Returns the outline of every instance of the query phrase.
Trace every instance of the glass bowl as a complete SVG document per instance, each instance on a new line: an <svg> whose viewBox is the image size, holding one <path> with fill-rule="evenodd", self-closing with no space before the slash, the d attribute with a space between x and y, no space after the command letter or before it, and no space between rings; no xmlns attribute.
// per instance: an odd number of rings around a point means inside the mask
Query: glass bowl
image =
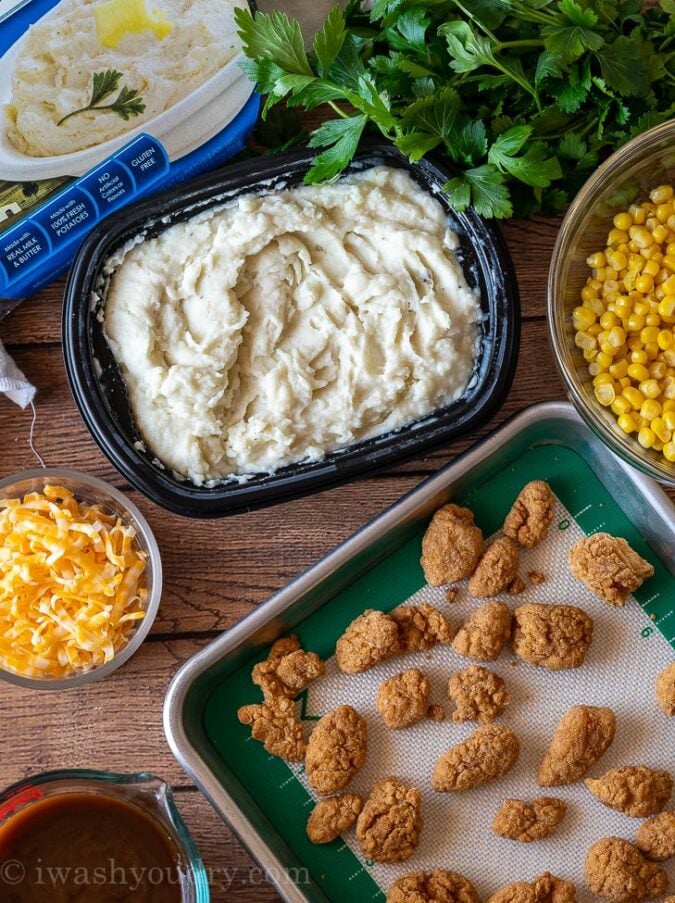
<svg viewBox="0 0 675 903"><path fill-rule="evenodd" d="M108 797L133 805L148 814L166 834L178 855L178 882L183 903L210 903L208 876L197 848L178 810L170 786L151 773L123 774L83 769L67 769L34 775L0 792L0 830L28 807L67 794L89 795ZM9 885L11 899L11 886L21 884L30 868L37 868L41 860L25 863L10 859L4 862L0 871L0 885ZM110 866L114 867L115 850L111 850ZM123 874L112 881L126 880Z"/></svg>
<svg viewBox="0 0 675 903"><path fill-rule="evenodd" d="M0 667L0 678L16 685L29 688L57 690L75 687L106 677L123 664L137 651L152 627L160 603L162 588L162 567L159 549L153 534L145 518L123 493L97 478L78 472L60 468L40 468L23 472L0 480L0 498L21 498L30 492L42 492L47 484L60 485L72 492L78 501L101 505L108 512L118 516L127 524L135 528L138 545L147 555L146 575L148 595L145 617L141 620L127 645L118 652L111 661L85 672L79 672L64 678L36 678L24 676Z"/></svg>
<svg viewBox="0 0 675 903"><path fill-rule="evenodd" d="M642 447L633 435L628 435L620 429L612 412L599 404L593 393L592 379L581 351L575 345L571 311L580 303L579 294L589 274L586 259L590 253L604 249L614 214L626 209L633 201L645 200L652 189L662 184L675 184L675 118L644 133L623 146L601 165L582 188L572 203L562 223L554 249L548 278L548 324L555 358L570 398L584 420L617 455L663 484L675 487L675 464L669 462L659 453Z"/></svg>

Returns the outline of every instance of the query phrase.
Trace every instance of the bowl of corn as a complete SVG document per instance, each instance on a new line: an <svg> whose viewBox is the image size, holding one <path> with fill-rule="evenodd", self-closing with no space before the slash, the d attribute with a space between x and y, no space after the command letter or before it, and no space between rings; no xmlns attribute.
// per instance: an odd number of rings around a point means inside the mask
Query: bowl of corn
<svg viewBox="0 0 675 903"><path fill-rule="evenodd" d="M675 119L647 131L626 144L597 169L573 201L563 221L552 256L548 285L548 324L555 357L570 398L586 422L619 456L666 485L675 486Z"/></svg>
<svg viewBox="0 0 675 903"><path fill-rule="evenodd" d="M0 480L0 678L21 686L40 689L72 688L106 676L133 656L149 632L159 606L162 586L162 567L157 543L144 517L121 492L94 477L57 467L29 471Z"/></svg>

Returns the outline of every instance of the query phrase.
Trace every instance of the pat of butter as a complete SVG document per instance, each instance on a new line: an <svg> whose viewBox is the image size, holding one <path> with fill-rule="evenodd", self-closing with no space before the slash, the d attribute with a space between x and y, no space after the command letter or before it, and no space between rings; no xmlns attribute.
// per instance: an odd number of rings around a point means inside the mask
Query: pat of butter
<svg viewBox="0 0 675 903"><path fill-rule="evenodd" d="M110 0L93 8L98 40L103 46L115 49L126 34L137 34L151 29L159 40L163 39L173 30L174 24L167 20L163 12L157 9L148 10L145 0Z"/></svg>

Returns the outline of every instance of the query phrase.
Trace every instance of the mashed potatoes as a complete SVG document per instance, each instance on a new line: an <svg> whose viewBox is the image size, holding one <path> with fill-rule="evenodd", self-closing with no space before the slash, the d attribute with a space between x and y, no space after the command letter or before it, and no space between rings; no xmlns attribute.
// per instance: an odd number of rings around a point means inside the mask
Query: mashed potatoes
<svg viewBox="0 0 675 903"><path fill-rule="evenodd" d="M442 206L401 170L379 166L326 186L298 188L246 196L167 229L157 237L132 246L109 264L113 271L104 311L106 336L126 382L132 412L145 443L164 464L198 484L238 475L273 471L291 462L320 460L328 452L403 426L462 396L472 375L481 315L479 299L468 286L453 251L457 242Z"/></svg>
<svg viewBox="0 0 675 903"><path fill-rule="evenodd" d="M155 8L173 28L161 38L151 28L135 33L125 33L114 47L104 46L97 31L94 10L99 0L62 0L53 13L30 28L23 40L12 77L11 103L6 109L8 135L13 144L24 154L40 157L67 154L113 139L151 119L185 97L220 69L239 52L240 43L235 29L233 11L235 5L245 6L244 0L146 0L149 13ZM58 122L69 113L88 105L92 95L93 73L116 69L122 73L121 86L139 90L146 110L126 121L114 111L89 111L70 118L59 126ZM108 103L116 97L117 91L102 103Z"/></svg>

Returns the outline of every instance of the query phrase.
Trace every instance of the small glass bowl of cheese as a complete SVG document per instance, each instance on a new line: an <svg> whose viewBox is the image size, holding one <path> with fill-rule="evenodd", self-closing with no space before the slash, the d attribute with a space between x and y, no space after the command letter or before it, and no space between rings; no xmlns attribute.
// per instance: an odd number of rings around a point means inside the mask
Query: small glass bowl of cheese
<svg viewBox="0 0 675 903"><path fill-rule="evenodd" d="M19 686L40 689L65 689L105 677L129 659L142 643L151 628L159 606L162 587L162 569L159 550L150 527L138 509L120 492L103 481L78 472L57 468L31 470L0 480L0 677Z"/></svg>

